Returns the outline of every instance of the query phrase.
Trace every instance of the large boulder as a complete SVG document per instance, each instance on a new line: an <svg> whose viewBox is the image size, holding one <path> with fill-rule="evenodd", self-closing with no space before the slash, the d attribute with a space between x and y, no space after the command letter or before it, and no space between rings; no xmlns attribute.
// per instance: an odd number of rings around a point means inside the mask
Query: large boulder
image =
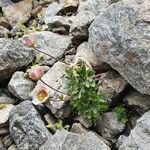
<svg viewBox="0 0 150 150"><path fill-rule="evenodd" d="M3 39L4 38L0 39L0 81L1 81L8 78L17 70L27 65L32 62L32 61L34 57L34 52L30 49L24 46L23 42L19 40L13 40Z"/></svg>
<svg viewBox="0 0 150 150"><path fill-rule="evenodd" d="M120 147L119 150L149 150L150 144L150 116L150 111L146 112L140 119L139 118L136 125L135 128L132 129L130 134L124 142Z"/></svg>
<svg viewBox="0 0 150 150"><path fill-rule="evenodd" d="M28 150L39 149L48 139L51 135L47 129L44 123L41 119L40 116L30 101L24 101L18 105L12 110L10 114L9 125L10 133L16 145L18 150Z"/></svg>
<svg viewBox="0 0 150 150"><path fill-rule="evenodd" d="M97 17L91 26L89 30L89 42L90 46L98 57L101 60L111 65L111 67L117 70L133 87L143 94L147 94L150 95L150 71L149 62L150 52L149 54L150 46L150 28L149 17L148 17L150 5L149 0L141 0L140 2L136 0L124 0L119 2L112 5L106 10Z"/></svg>

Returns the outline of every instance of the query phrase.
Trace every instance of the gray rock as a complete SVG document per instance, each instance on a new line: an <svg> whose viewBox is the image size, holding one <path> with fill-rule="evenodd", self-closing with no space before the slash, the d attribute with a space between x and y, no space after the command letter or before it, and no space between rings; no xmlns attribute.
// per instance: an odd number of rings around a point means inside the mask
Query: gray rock
<svg viewBox="0 0 150 150"><path fill-rule="evenodd" d="M51 135L45 126L38 113L30 101L24 101L18 105L11 111L10 115L9 124L9 128L11 136L13 139L17 147L17 150L28 150L39 149L48 139Z"/></svg>
<svg viewBox="0 0 150 150"><path fill-rule="evenodd" d="M4 27L0 26L0 38L4 37L8 37L8 36L10 33L10 31Z"/></svg>
<svg viewBox="0 0 150 150"><path fill-rule="evenodd" d="M8 123L9 115L12 110L14 106L15 105L9 104L5 104L3 108L0 109L0 117L1 115L0 120L0 127L3 127L8 125ZM2 104L1 103L1 105L2 105Z"/></svg>
<svg viewBox="0 0 150 150"><path fill-rule="evenodd" d="M150 107L150 96L148 95L144 95L138 92L137 90L133 89L129 91L129 92L123 99L124 102L128 102L126 103L130 106L132 106L136 108L142 109L144 111L148 110Z"/></svg>
<svg viewBox="0 0 150 150"><path fill-rule="evenodd" d="M119 148L119 150L149 150L150 144L150 116L150 111L146 112L140 119L139 118L136 125L135 128L132 129L130 134L124 142Z"/></svg>
<svg viewBox="0 0 150 150"><path fill-rule="evenodd" d="M29 34L25 36L24 37L23 39L27 38L31 38L32 40L32 38L36 40L36 44L35 45L38 49L51 55L58 59L62 58L62 56L63 56L65 52L71 44L71 37L67 36L65 36L54 33L48 31L44 31L42 32L38 32ZM57 61L55 60L49 56L48 56L44 54L43 55L43 61L40 62L43 64L48 65L52 65Z"/></svg>
<svg viewBox="0 0 150 150"><path fill-rule="evenodd" d="M0 3L0 7L6 7L6 6L11 4L14 3L10 0L1 0Z"/></svg>
<svg viewBox="0 0 150 150"><path fill-rule="evenodd" d="M13 144L13 141L10 135L9 134L5 136L4 136L2 140L2 142L3 142L5 147L8 148Z"/></svg>
<svg viewBox="0 0 150 150"><path fill-rule="evenodd" d="M75 120L80 122L84 127L89 128L92 126L92 122L90 121L86 118L82 116L79 116L75 118Z"/></svg>
<svg viewBox="0 0 150 150"><path fill-rule="evenodd" d="M44 20L47 25L48 25L50 30L54 29L54 28L63 26L68 32L72 23L75 18L74 16L69 17L57 16L49 16L51 17L47 18Z"/></svg>
<svg viewBox="0 0 150 150"><path fill-rule="evenodd" d="M83 42L85 43L80 44L77 49L77 52L75 56L75 59L79 58L78 57L86 59L91 65L94 69L102 72L108 70L110 68L108 64L107 66L107 64L100 61L99 60L96 56L95 53L94 54L91 48L90 49L88 42Z"/></svg>
<svg viewBox="0 0 150 150"><path fill-rule="evenodd" d="M70 131L74 133L80 134L84 134L88 132L88 131L82 124L78 123L74 123L72 126Z"/></svg>
<svg viewBox="0 0 150 150"><path fill-rule="evenodd" d="M0 104L14 104L18 101L16 99L8 97L7 95L3 94L4 95L0 95Z"/></svg>
<svg viewBox="0 0 150 150"><path fill-rule="evenodd" d="M10 150L17 150L16 145L12 144L14 145L12 145L7 149Z"/></svg>
<svg viewBox="0 0 150 150"><path fill-rule="evenodd" d="M118 119L115 113L111 112L107 112L109 113L104 113L101 118L101 115L98 119L97 124L98 133L99 132L103 138L110 140L112 140L115 136L116 135L123 131L123 130L125 127L125 123L124 123L120 121L118 121Z"/></svg>
<svg viewBox="0 0 150 150"><path fill-rule="evenodd" d="M112 98L116 96L125 89L125 87L127 84L126 80L120 75L117 72L113 71L109 71L105 73L103 73L101 74L98 85L99 85L98 89L101 94L102 92L105 96L107 101L110 102L112 101Z"/></svg>
<svg viewBox="0 0 150 150"><path fill-rule="evenodd" d="M109 6L109 4L110 0L88 0L84 1L80 1L78 11L78 15L77 13L76 17L73 22L70 29L71 34L74 36L73 41L73 42L77 42L80 38L81 39L83 40L78 44L82 43L82 41L88 37L88 29L91 23L99 13L103 11L103 10Z"/></svg>
<svg viewBox="0 0 150 150"><path fill-rule="evenodd" d="M117 70L133 87L143 94L147 94L150 95L149 84L150 86L150 77L149 73L150 71L149 62L150 52L149 54L150 45L149 41L150 37L150 25L144 17L149 12L147 8L143 11L143 8L148 7L150 8L150 4L148 0L138 2L137 0L123 0L123 1L116 3L112 5L106 10L96 18L90 27L89 32L89 42L90 46L98 57L101 60L111 65L111 67Z"/></svg>
<svg viewBox="0 0 150 150"><path fill-rule="evenodd" d="M2 8L3 13L5 17L9 20L10 24L16 24L18 21L25 22L29 19L31 11L32 11L32 6L33 8L32 1L34 0L26 0L20 1L17 3L15 3L10 0L8 1L11 1L4 6Z"/></svg>
<svg viewBox="0 0 150 150"><path fill-rule="evenodd" d="M2 138L0 138L0 149L2 150L6 150L6 147L5 149L4 145L2 141Z"/></svg>
<svg viewBox="0 0 150 150"><path fill-rule="evenodd" d="M9 132L9 128L7 127L1 127L0 130L0 136L3 136L8 134Z"/></svg>
<svg viewBox="0 0 150 150"><path fill-rule="evenodd" d="M122 145L125 140L126 140L127 136L123 135L121 135L118 139L116 145L117 149L118 148Z"/></svg>
<svg viewBox="0 0 150 150"><path fill-rule="evenodd" d="M37 91L40 86L43 86L47 88L47 90L48 96L46 102L45 100L45 104L57 118L62 118L67 117L70 113L69 108L67 103L68 97L66 94L62 94L65 93L67 93L66 88L66 81L65 74L66 64L65 64L61 62L58 62L54 64L46 74L45 73L41 79L41 80L45 82L43 83L44 82L38 81L36 86L31 95L33 96L33 103L35 103L39 101L36 96ZM56 92L56 91L44 84L45 83L46 83L50 86L57 90L61 91L60 92Z"/></svg>
<svg viewBox="0 0 150 150"><path fill-rule="evenodd" d="M25 79L24 76L24 72L18 71L14 73L8 85L8 88L11 93L16 97L21 100L28 100L30 99L30 95L29 95L32 90L34 89L35 85L35 83L28 79Z"/></svg>
<svg viewBox="0 0 150 150"><path fill-rule="evenodd" d="M0 81L4 80L4 79L8 78L18 69L19 69L24 66L28 65L33 60L34 56L34 52L30 49L24 46L23 42L19 40L2 39L4 38L0 39L0 50L1 48L0 55Z"/></svg>
<svg viewBox="0 0 150 150"><path fill-rule="evenodd" d="M73 133L69 132L65 130L60 131L58 130L51 139L44 144L39 150L61 150L59 149L68 150L72 150L70 149L77 150L99 150L97 149L104 150L110 150L110 149L97 135L92 132L89 132L84 135L80 135Z"/></svg>

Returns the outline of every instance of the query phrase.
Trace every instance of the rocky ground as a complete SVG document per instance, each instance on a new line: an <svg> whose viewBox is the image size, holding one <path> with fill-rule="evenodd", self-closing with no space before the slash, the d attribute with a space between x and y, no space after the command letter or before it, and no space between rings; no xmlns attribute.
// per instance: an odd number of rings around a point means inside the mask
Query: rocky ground
<svg viewBox="0 0 150 150"><path fill-rule="evenodd" d="M50 0L0 0L0 100L0 150L98 150L150 150L150 66L150 28L150 0ZM96 82L98 86L98 91L103 93L109 106L107 110L101 116L100 114L95 123L91 122L82 116L75 115L69 106L68 96L64 96L66 92L65 84L66 84L65 71L66 65L76 65L80 59L84 61L94 69L98 78ZM47 86L47 90L42 101L37 101L37 92L41 86ZM60 94L53 89L58 89L62 92L64 99L60 100ZM113 110L120 107L121 111L116 112ZM30 78L26 78L27 73ZM117 117L122 117L122 121ZM32 45L32 44L34 44L34 51Z"/></svg>

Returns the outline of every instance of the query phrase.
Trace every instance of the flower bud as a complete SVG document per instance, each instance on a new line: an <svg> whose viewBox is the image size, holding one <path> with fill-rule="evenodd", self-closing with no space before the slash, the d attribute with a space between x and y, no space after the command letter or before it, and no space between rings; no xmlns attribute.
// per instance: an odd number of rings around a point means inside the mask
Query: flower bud
<svg viewBox="0 0 150 150"><path fill-rule="evenodd" d="M34 47L35 43L35 40L33 39L26 38L25 41L25 45L30 48L33 47Z"/></svg>

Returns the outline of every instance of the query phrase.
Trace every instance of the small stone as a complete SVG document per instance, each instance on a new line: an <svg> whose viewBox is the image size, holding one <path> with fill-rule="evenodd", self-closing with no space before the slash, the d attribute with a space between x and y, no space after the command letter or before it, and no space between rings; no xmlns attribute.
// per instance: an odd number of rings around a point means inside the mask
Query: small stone
<svg viewBox="0 0 150 150"><path fill-rule="evenodd" d="M16 145L12 144L14 145L12 145L7 149L10 150L17 150Z"/></svg>
<svg viewBox="0 0 150 150"><path fill-rule="evenodd" d="M74 123L72 126L70 131L74 133L80 134L84 134L88 132L88 131L82 124L78 123Z"/></svg>
<svg viewBox="0 0 150 150"><path fill-rule="evenodd" d="M78 116L80 117L76 117L75 120L80 122L84 127L88 128L92 126L92 122L91 122L84 117L82 116Z"/></svg>
<svg viewBox="0 0 150 150"><path fill-rule="evenodd" d="M19 99L22 100L27 100L31 99L29 93L30 95L30 93L33 89L35 87L35 83L28 79L25 79L24 74L24 72L18 71L14 73L8 85L8 88L11 93Z"/></svg>
<svg viewBox="0 0 150 150"><path fill-rule="evenodd" d="M77 54L76 52L75 59L78 59L76 58L81 57L85 59L90 63L94 70L96 70L100 72L106 71L110 68L108 64L107 66L107 64L100 61L99 60L95 54L94 54L92 50L89 46L88 42L83 42L85 43L80 44L77 49Z"/></svg>
<svg viewBox="0 0 150 150"><path fill-rule="evenodd" d="M10 147L13 143L13 141L10 135L7 135L3 137L2 142L3 140L4 145L6 148Z"/></svg>
<svg viewBox="0 0 150 150"><path fill-rule="evenodd" d="M10 25L8 21L5 17L0 17L0 26L1 26L8 29L10 28Z"/></svg>
<svg viewBox="0 0 150 150"><path fill-rule="evenodd" d="M46 101L44 102L45 104L57 118L59 118L63 116L66 117L70 114L69 108L67 102L68 98L66 88L65 89L66 83L65 72L66 66L67 68L66 64L65 64L61 62L56 62L50 69L41 79L42 81L39 81L38 81L36 86L31 95L33 96L33 102L39 101L36 97L36 92L38 88L38 87L45 86L45 87L47 90L48 96ZM53 87L54 89L51 88L46 85ZM55 91L57 90L61 92L59 92ZM43 84L45 83L47 84L47 85ZM42 82L43 81L44 81L44 83Z"/></svg>
<svg viewBox="0 0 150 150"><path fill-rule="evenodd" d="M141 94L141 93L134 89L133 89L131 90L130 90L128 94L123 98L124 103L125 102L130 106L136 108L138 108L144 111L148 110L150 107L150 96L148 95Z"/></svg>
<svg viewBox="0 0 150 150"><path fill-rule="evenodd" d="M109 113L104 113L103 115L98 118L97 125L98 132L100 133L102 137L108 140L112 140L115 136L116 135L123 131L125 127L125 123L124 123L120 121L118 121L118 119L115 113L111 112L107 112Z"/></svg>
<svg viewBox="0 0 150 150"><path fill-rule="evenodd" d="M21 150L38 149L46 142L51 135L50 133L47 129L45 125L37 111L34 107L30 101L23 101L18 105L14 107L10 114L9 124L9 128L11 136L13 139L17 147L17 149Z"/></svg>
<svg viewBox="0 0 150 150"><path fill-rule="evenodd" d="M14 105L10 104L4 104L3 103L4 107L0 109L0 117L1 115L0 120L0 127L3 127L8 125L9 114L12 110L14 107ZM2 105L1 103L0 105Z"/></svg>
<svg viewBox="0 0 150 150"><path fill-rule="evenodd" d="M9 20L10 24L14 25L15 24L19 21L24 22L25 22L29 19L30 15L30 14L32 10L33 5L32 4L32 0L22 0L24 1L20 1L17 3L11 3L8 5L4 7L2 7L2 10L5 17Z"/></svg>
<svg viewBox="0 0 150 150"><path fill-rule="evenodd" d="M125 89L125 87L127 84L126 80L120 75L117 72L113 71L109 71L105 73L103 73L101 74L98 85L99 85L98 89L101 94L102 92L105 96L108 102L111 102L113 97L117 96L117 95Z"/></svg>
<svg viewBox="0 0 150 150"><path fill-rule="evenodd" d="M122 135L121 136L120 135L116 144L117 149L118 148L123 144L127 137L128 136Z"/></svg>
<svg viewBox="0 0 150 150"><path fill-rule="evenodd" d="M36 43L35 42L35 47L41 51L51 55L49 56L42 53L40 54L44 57L43 58L39 63L44 65L48 65L48 66L52 65L57 61L55 60L58 59L62 58L65 52L69 47L71 44L71 37L69 36L65 36L54 33L47 31L41 31L43 32L38 32L29 34L24 36L23 39L29 38L30 39L35 39ZM36 50L37 56L39 56L39 52L37 51ZM53 58L51 56L56 58L56 59Z"/></svg>
<svg viewBox="0 0 150 150"><path fill-rule="evenodd" d="M3 136L8 134L9 132L9 128L7 127L1 127L0 130L0 136Z"/></svg>
<svg viewBox="0 0 150 150"><path fill-rule="evenodd" d="M1 48L0 55L0 81L4 81L3 80L8 78L11 77L14 72L22 67L27 65L32 62L32 61L34 57L34 52L30 49L26 47L25 47L24 43L20 40L16 40L8 39L1 38L0 41L0 50Z"/></svg>
<svg viewBox="0 0 150 150"><path fill-rule="evenodd" d="M3 38L1 37L7 38L8 36L9 34L10 36L10 31L4 27L0 26L0 37Z"/></svg>
<svg viewBox="0 0 150 150"><path fill-rule="evenodd" d="M150 142L150 111L147 112L138 119L137 122L136 126L132 129L130 134L119 148L119 150L126 150L133 149L133 150L137 149L142 150L149 150L150 145L149 140Z"/></svg>
<svg viewBox="0 0 150 150"><path fill-rule="evenodd" d="M17 102L17 100L13 98L7 96L7 95L4 94L0 96L0 104L16 104Z"/></svg>
<svg viewBox="0 0 150 150"><path fill-rule="evenodd" d="M82 43L83 42L88 39L88 29L90 25L97 15L109 6L110 0L88 0L84 1L80 1L77 15L76 16L76 20L75 18L72 24L70 29L70 33L72 34L74 38L72 39L73 43L77 44L78 45Z"/></svg>

